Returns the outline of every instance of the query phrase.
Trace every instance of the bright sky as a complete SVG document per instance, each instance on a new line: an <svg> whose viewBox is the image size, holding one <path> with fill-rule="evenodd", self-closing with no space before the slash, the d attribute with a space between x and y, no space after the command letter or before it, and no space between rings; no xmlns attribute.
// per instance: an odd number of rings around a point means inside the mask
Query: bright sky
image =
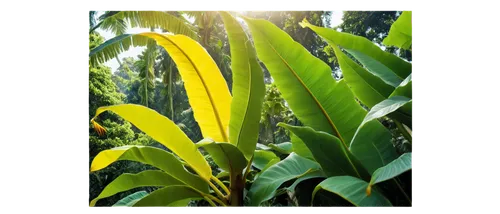
<svg viewBox="0 0 500 214"><path fill-rule="evenodd" d="M124 52L119 55L120 60L126 57L130 57L137 58L137 56L146 48L144 47L131 47L129 50ZM335 27L342 23L342 11L332 11L331 18L331 23L330 27ZM96 31L102 36L103 36L105 41L115 37L115 35L109 31L105 31L101 29L97 29ZM114 72L115 72L119 66L119 65L116 59L113 59L104 63L105 65L110 67L113 73ZM127 34L132 34L151 31L147 28L130 28L130 26L127 30ZM101 15L102 15L103 12L98 12L97 17Z"/></svg>

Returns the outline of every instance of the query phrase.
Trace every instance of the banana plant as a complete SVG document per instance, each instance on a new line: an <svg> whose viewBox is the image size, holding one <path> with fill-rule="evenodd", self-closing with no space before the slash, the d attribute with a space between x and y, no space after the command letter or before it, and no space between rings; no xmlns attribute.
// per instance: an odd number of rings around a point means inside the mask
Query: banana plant
<svg viewBox="0 0 500 214"><path fill-rule="evenodd" d="M219 69L211 57L199 43L185 35L167 35L150 32L132 35L122 35L105 43L91 52L90 57L97 57L109 50L128 42L140 43L152 39L166 50L176 64L184 84L195 119L198 123L205 139L195 144L170 120L155 111L140 105L126 104L99 108L91 122L102 135L106 130L95 121L96 117L103 112L111 111L133 124L139 129L169 149L173 153L150 147L128 146L103 151L96 156L91 166L91 171L97 171L118 160L130 160L152 165L159 169L132 175L123 174L107 186L100 195L91 201L91 207L101 198L108 197L120 192L143 186L157 186L161 188L135 201L132 206L185 206L188 199L205 199L212 205L233 206L243 206L245 179L250 168L257 141L260 115L265 90L262 70L258 62L252 45L238 22L229 14L221 13L224 20L231 45L231 54L233 77L233 97L229 91L227 85ZM208 152L220 168L229 173L229 187L213 175L208 163L200 152L201 147ZM188 172L186 168L191 169L195 174Z"/></svg>
<svg viewBox="0 0 500 214"><path fill-rule="evenodd" d="M232 97L216 64L199 43L183 35L166 35L154 33L123 35L106 42L92 51L89 57L106 57L106 52L136 44L143 44L149 39L153 39L166 50L176 64L183 80L194 115L205 139L196 143L192 142L171 120L144 106L127 104L99 108L91 121L99 134L105 134L105 128L96 123L96 117L104 111L112 111L131 123L154 139L167 147L172 153L157 148L141 146L126 146L103 151L96 156L91 166L91 172L103 169L115 161L126 160L138 161L159 168L135 174L123 174L108 185L98 197L92 200L91 207L98 200L120 192L143 186L158 186L162 188L148 194L143 192L135 193L121 200L117 205L134 206L185 206L189 200L198 199L206 200L213 206L242 206L247 198L249 205L256 206L284 192L292 192L303 183L320 180L310 191L309 206L326 195L330 202L359 206L392 206L411 205L411 199L404 184L410 183L403 175L411 169L411 153L398 156L391 142L391 133L376 119L402 111L411 103L411 78L406 78L388 95L386 85L411 72L411 66L375 49L365 42L348 47L354 57L361 56L371 62L369 66L358 60L366 67L375 65L369 73L363 72L364 68L345 57L345 64L353 68L354 80L336 80L332 77L329 66L311 54L287 34L268 21L242 17L250 29L253 44L238 21L228 13L220 11L230 43L233 78ZM264 63L275 81L276 86L291 109L304 126L279 125L292 133L291 143L266 146L257 145L260 118L265 90L262 71L256 57ZM381 87L368 92L379 93L382 98L362 98L356 88L362 88L368 85ZM200 149L209 153L223 172L214 176ZM341 40L347 44L358 44L354 37L342 35ZM355 98L363 102L371 101L369 113L359 105ZM386 67L395 71L392 77L383 79L380 74L388 71ZM261 171L248 181L252 166ZM288 156L282 161L269 147ZM357 80L371 82L364 84L352 84ZM230 177L228 182L220 181L224 177Z"/></svg>
<svg viewBox="0 0 500 214"><path fill-rule="evenodd" d="M301 168L295 165L295 169L302 169L301 173L288 173L280 164L288 158L269 167L255 180L249 192L252 205L258 205L272 197L278 187L289 179L298 178L297 183L312 177L326 178L313 189L311 204L318 192L333 194L348 204L358 206L398 206L411 205L411 199L403 184L412 183L407 179L403 181L400 175L411 169L411 155L405 154L399 157L391 143L392 134L376 118L387 116L411 127L411 73L411 64L389 53L385 52L364 38L340 32L330 29L313 26L306 21L302 22L303 27L308 27L327 40L334 48L345 78L337 81L332 76L328 65L315 57L283 31L267 21L243 17L250 29L258 57L268 69L277 87L297 117L305 126L301 127L279 124L293 133L292 139L293 153L305 159L297 162L305 163L311 161L318 165ZM355 97L372 109L367 113L357 102ZM345 55L340 48L353 56L361 65ZM267 158L272 160L272 155Z"/></svg>

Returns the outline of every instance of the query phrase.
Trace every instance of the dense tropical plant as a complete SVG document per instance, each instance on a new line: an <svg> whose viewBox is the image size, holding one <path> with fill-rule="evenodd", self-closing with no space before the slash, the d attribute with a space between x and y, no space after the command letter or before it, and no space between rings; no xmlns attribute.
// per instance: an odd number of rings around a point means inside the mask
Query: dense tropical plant
<svg viewBox="0 0 500 214"><path fill-rule="evenodd" d="M101 134L105 129L95 122L98 115L106 111L114 112L163 145L171 151L145 146L124 146L102 151L93 160L90 171L98 171L119 160L131 160L155 166L158 170L148 170L135 174L123 174L108 185L99 196L91 201L91 207L99 199L108 197L120 192L143 186L161 187L151 193L136 192L117 202L116 206L186 206L190 200L204 199L212 206L240 206L244 205L259 206L271 199L286 195L291 199L291 205L307 206L311 205L334 206L407 206L411 204L411 152L399 156L391 142L392 134L378 119L387 116L394 121L411 143L411 64L389 53L385 52L365 38L313 25L305 20L300 24L312 30L328 42L334 49L344 76L341 80L333 79L330 67L292 39L288 34L268 21L241 16L250 30L251 41L240 23L228 12L220 12L230 45L232 78L232 96L216 63L198 42L186 36L151 33L119 36L91 51L90 58L99 61L107 57L105 53L116 47L127 48L133 43L145 45L153 40L165 49L176 65L184 84L194 116L200 127L204 139L196 143L190 140L182 130L168 118L147 107L131 104L112 105L98 108L91 121ZM265 145L257 144L262 107L265 92L263 72L259 64L259 60L265 65L286 103L303 126L280 123L279 126L291 132L291 142ZM408 49L411 39L411 12L404 12L394 25L384 43ZM215 173L199 150L207 151L212 160L224 171ZM358 102L370 110L365 110Z"/></svg>

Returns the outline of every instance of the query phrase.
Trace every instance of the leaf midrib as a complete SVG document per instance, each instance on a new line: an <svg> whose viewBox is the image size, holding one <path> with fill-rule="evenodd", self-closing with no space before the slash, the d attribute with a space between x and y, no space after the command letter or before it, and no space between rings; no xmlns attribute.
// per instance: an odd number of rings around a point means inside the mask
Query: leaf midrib
<svg viewBox="0 0 500 214"><path fill-rule="evenodd" d="M265 40L269 46L274 51L276 55L280 57L281 61L285 64L290 71L300 83L303 87L313 99L317 105L320 110L321 110L323 114L327 119L333 130L339 138L345 147L347 148L347 146L344 141L344 140L329 116L326 112L325 110L316 98L301 79L299 77L293 69L283 58L275 49L267 39Z"/></svg>
<svg viewBox="0 0 500 214"><path fill-rule="evenodd" d="M166 36L161 34L156 34L162 37L174 45L189 61L198 75L207 94L209 98L212 108L213 108L215 117L216 117L216 121L218 125L224 141L228 143L228 138L225 132L220 118L219 111L218 111L214 101L205 81L196 65L186 53L175 43Z"/></svg>

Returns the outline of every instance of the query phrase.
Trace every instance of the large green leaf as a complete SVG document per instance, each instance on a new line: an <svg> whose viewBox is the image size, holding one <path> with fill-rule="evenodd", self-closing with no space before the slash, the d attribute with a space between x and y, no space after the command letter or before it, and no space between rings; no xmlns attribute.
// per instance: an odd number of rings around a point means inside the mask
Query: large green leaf
<svg viewBox="0 0 500 214"><path fill-rule="evenodd" d="M379 206L392 206L389 200L376 190L373 190L371 195L369 197L366 193L365 190L368 185L368 183L360 179L354 177L348 176L334 176L336 177L331 177L323 181L314 189L313 194L313 199L317 192L321 190L325 190L335 194L343 198L351 203L356 206L366 206L370 207Z"/></svg>
<svg viewBox="0 0 500 214"><path fill-rule="evenodd" d="M412 168L411 159L412 153L405 153L395 160L385 166L378 169L374 172L370 181L369 185L371 186L376 184L393 178L411 169Z"/></svg>
<svg viewBox="0 0 500 214"><path fill-rule="evenodd" d="M179 202L185 203L187 199L199 199L203 198L203 195L195 190L187 186L177 185L172 186L168 186L154 191L134 204L133 207L154 206L180 206Z"/></svg>
<svg viewBox="0 0 500 214"><path fill-rule="evenodd" d="M305 127L291 126L280 122L278 125L290 130L304 142L312 153L315 159L321 166L321 167L327 176L348 175L360 178L369 181L370 175L359 161L343 146L339 139L334 136L324 132L318 132L309 127Z"/></svg>
<svg viewBox="0 0 500 214"><path fill-rule="evenodd" d="M311 152L304 142L298 137L292 133L290 133L290 135L292 146L293 152L294 152L301 156L309 159L315 161L315 160L312 153Z"/></svg>
<svg viewBox="0 0 500 214"><path fill-rule="evenodd" d="M366 105L370 108L385 99L394 91L394 87L386 83L379 77L367 71L367 70L360 66L346 55L335 44L331 44L334 50L336 55L345 80L350 87L354 94Z"/></svg>
<svg viewBox="0 0 500 214"><path fill-rule="evenodd" d="M274 144L272 143L268 144L269 147L278 152L284 154L291 154L289 153L293 152L293 146L291 142L282 142L284 143Z"/></svg>
<svg viewBox="0 0 500 214"><path fill-rule="evenodd" d="M366 55L359 51L355 50L345 50L350 54L356 59L371 73L375 75L384 81L384 82L393 87L397 87L403 80L404 79L398 76L391 70L388 67L372 58L370 56Z"/></svg>
<svg viewBox="0 0 500 214"><path fill-rule="evenodd" d="M354 138L349 147L350 151L360 160L368 171L372 173L377 169L387 164L397 158L397 154L395 149L391 142L392 134L384 128L380 128L380 123L376 119L384 116L390 113L397 118L402 118L402 122L408 123L408 120L411 127L411 117L398 112L395 112L398 108L407 104L411 105L411 100L408 98L397 96L385 100L374 106L367 115L359 127Z"/></svg>
<svg viewBox="0 0 500 214"><path fill-rule="evenodd" d="M357 51L362 53L381 63L387 67L391 70L398 76L403 79L407 77L411 72L411 64L398 57L394 55L384 51L379 47L366 38L360 36L356 36L348 33L339 32L333 29L320 27L312 25L304 19L305 20L300 23L302 27L308 27L319 35L323 38L329 43L339 46L347 51Z"/></svg>
<svg viewBox="0 0 500 214"><path fill-rule="evenodd" d="M117 161L123 160L136 161L156 167L173 177L179 180L184 184L192 187L202 192L209 193L208 184L203 180L201 178L186 171L182 164L173 154L157 148L144 146L125 146L121 147L118 147L100 152L93 160L92 162L90 171L96 171L104 168Z"/></svg>
<svg viewBox="0 0 500 214"><path fill-rule="evenodd" d="M231 115L229 123L229 141L240 149L247 159L250 160L256 147L258 138L260 117L265 91L263 72L257 60L254 48L248 37L236 19L226 12L219 12L222 16L230 45L231 59L231 67L233 78L233 86L232 90L233 98L231 105Z"/></svg>
<svg viewBox="0 0 500 214"><path fill-rule="evenodd" d="M100 199L104 198L109 197L117 193L125 191L139 187L152 186L159 186L182 185L183 182L172 176L164 172L157 170L148 170L135 174L124 173L108 184L100 194L90 202L90 206L94 206L96 202Z"/></svg>
<svg viewBox="0 0 500 214"><path fill-rule="evenodd" d="M133 206L136 202L144 197L149 194L145 191L140 191L129 195L115 203L113 206L113 207L118 206L125 206L129 207Z"/></svg>
<svg viewBox="0 0 500 214"><path fill-rule="evenodd" d="M242 173L242 171L246 166L248 162L245 158L240 150L232 144L228 143L218 143L211 140L203 140L197 143L197 147L201 147L205 149L212 157L215 163L222 169L229 172Z"/></svg>
<svg viewBox="0 0 500 214"><path fill-rule="evenodd" d="M374 172L377 169L387 164L398 157L397 153L391 141L392 135L390 131L383 127L379 127L382 126L378 120L374 120L367 123L357 132L356 136L351 143L349 148L351 152L363 165L367 169L370 174Z"/></svg>
<svg viewBox="0 0 500 214"><path fill-rule="evenodd" d="M383 44L387 46L394 46L405 49L410 49L412 42L412 11L404 11L401 15L392 25L390 29L387 37L383 40Z"/></svg>
<svg viewBox="0 0 500 214"><path fill-rule="evenodd" d="M250 200L250 206L257 206L264 201L268 200L272 198L278 188L285 182L290 180L299 178L305 176L309 173L313 173L320 170L320 165L317 163L308 159L301 157L294 153L291 153L287 158L273 165L263 172L254 182L250 188L247 196Z"/></svg>
<svg viewBox="0 0 500 214"><path fill-rule="evenodd" d="M244 18L250 29L253 37L259 59L264 63L272 76L278 89L294 113L301 122L319 131L323 131L337 136L346 146L351 140L358 126L366 113L355 100L353 95L346 83L342 80L337 82L332 76L330 67L325 63L311 54L303 46L296 42L286 33L268 21L248 18Z"/></svg>
<svg viewBox="0 0 500 214"><path fill-rule="evenodd" d="M105 111L111 111L117 114L132 124L152 138L165 146L182 159L194 169L200 177L208 181L212 175L210 166L201 153L197 150L195 145L178 126L166 117L151 109L140 105L130 104L123 104L111 106L101 107L97 109L94 118Z"/></svg>
<svg viewBox="0 0 500 214"><path fill-rule="evenodd" d="M260 170L264 169L268 163L274 159L277 159L279 162L279 159L273 152L269 151L260 150L256 150L254 153L254 158L252 164L255 167Z"/></svg>

